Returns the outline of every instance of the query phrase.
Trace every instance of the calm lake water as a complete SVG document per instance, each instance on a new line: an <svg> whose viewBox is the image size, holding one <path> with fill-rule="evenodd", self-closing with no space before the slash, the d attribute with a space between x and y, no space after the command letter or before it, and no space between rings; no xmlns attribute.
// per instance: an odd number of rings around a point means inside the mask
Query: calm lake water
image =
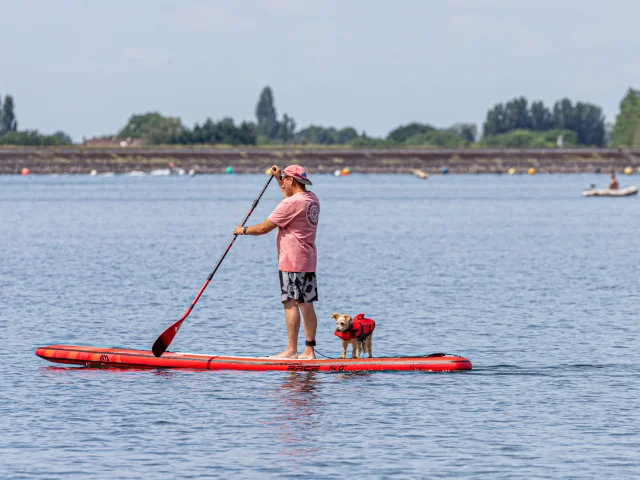
<svg viewBox="0 0 640 480"><path fill-rule="evenodd" d="M581 198L581 191L592 183L607 184L605 175L435 176L425 182L409 176L352 175L348 177L314 176L314 188L322 203L318 240L319 316L318 351L333 357L341 352L330 313L364 313L378 321L373 344L375 356L448 352L467 356L475 366L472 372L327 374L102 370L56 366L34 356L34 347L54 343L150 347L157 336L184 313L266 180L266 176L135 177L0 177L0 322L3 350L0 371L0 478L328 478L640 478L640 294L640 198ZM284 320L279 296L274 232L266 237L240 237L170 348L177 351L241 355L267 355L285 347ZM279 201L279 190L271 185L249 223L263 221ZM638 176L621 178L623 185L640 183Z"/></svg>

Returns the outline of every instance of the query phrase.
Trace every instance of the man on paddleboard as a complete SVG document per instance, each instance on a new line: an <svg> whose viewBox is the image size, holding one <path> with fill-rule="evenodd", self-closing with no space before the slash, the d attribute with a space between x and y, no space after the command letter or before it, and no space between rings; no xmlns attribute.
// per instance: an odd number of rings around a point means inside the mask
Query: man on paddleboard
<svg viewBox="0 0 640 480"><path fill-rule="evenodd" d="M315 358L314 350L317 325L317 319L313 303L318 300L316 273L317 254L315 240L320 210L320 204L316 194L306 190L306 185L313 185L308 179L305 171L300 165L290 165L282 171L278 166L274 164L272 171L280 186L284 198L264 222L253 226L237 226L234 231L234 235L263 235L277 228L278 265L281 289L281 300L284 306L288 337L287 349L274 357L279 358L290 358L311 359ZM306 339L304 352L298 357L297 343L301 320L301 312L304 322L304 328Z"/></svg>

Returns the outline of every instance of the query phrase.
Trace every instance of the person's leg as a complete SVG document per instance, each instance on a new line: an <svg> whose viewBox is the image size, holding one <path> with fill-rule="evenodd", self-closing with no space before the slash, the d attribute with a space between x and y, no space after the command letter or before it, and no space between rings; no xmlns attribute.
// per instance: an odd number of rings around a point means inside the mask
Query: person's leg
<svg viewBox="0 0 640 480"><path fill-rule="evenodd" d="M297 301L291 299L283 302L288 336L288 342L287 349L279 354L272 356L275 358L298 358L297 343L300 327L300 316L299 305ZM305 330L306 328L306 322L305 324Z"/></svg>
<svg viewBox="0 0 640 480"><path fill-rule="evenodd" d="M315 340L317 327L317 317L314 308L313 301L308 303L300 303L299 307L303 315L305 336L307 341ZM315 359L314 347L309 346L305 346L305 351L297 358L302 359Z"/></svg>

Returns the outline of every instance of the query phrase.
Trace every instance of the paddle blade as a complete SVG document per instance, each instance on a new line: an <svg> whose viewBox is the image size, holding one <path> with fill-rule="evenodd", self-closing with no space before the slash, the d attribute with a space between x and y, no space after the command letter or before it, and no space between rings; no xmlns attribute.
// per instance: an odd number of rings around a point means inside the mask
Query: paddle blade
<svg viewBox="0 0 640 480"><path fill-rule="evenodd" d="M175 323L161 334L154 343L152 347L152 351L155 357L160 357L167 349L177 333L183 322L184 318Z"/></svg>

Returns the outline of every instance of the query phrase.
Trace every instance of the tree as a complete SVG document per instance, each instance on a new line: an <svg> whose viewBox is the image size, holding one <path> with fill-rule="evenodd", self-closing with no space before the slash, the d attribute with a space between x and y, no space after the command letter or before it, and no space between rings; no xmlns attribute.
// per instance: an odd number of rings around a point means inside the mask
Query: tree
<svg viewBox="0 0 640 480"><path fill-rule="evenodd" d="M184 129L179 118L169 117L165 117L157 112L149 112L145 114L132 115L127 124L117 135L118 138L135 138L144 139L147 143L154 144L169 144L176 143L181 136Z"/></svg>
<svg viewBox="0 0 640 480"><path fill-rule="evenodd" d="M296 139L304 143L331 145L336 143L337 130L332 127L327 128L320 126L312 125L300 131L296 135Z"/></svg>
<svg viewBox="0 0 640 480"><path fill-rule="evenodd" d="M458 123L460 124L455 124L447 130L451 134L461 139L466 143L471 143L475 142L477 135L477 127L475 124L463 123Z"/></svg>
<svg viewBox="0 0 640 480"><path fill-rule="evenodd" d="M542 101L534 101L531 105L530 109L531 123L531 129L538 131L545 131L554 128L554 120L550 110L546 107Z"/></svg>
<svg viewBox="0 0 640 480"><path fill-rule="evenodd" d="M15 117L13 97L10 95L6 95L4 103L2 107L2 115L0 121L0 136L12 131L17 131L17 122Z"/></svg>
<svg viewBox="0 0 640 480"><path fill-rule="evenodd" d="M525 96L509 100L505 105L498 104L488 111L483 128L483 136L487 138L515 131L521 131L518 135L509 137L507 141L516 146L524 144L541 146L537 136L526 136L523 131L531 130L538 132L545 132L553 129L568 130L576 133L578 145L601 146L606 142L604 119L601 108L591 104L579 102L574 106L571 100L564 98L554 103L553 111L548 110L543 103L539 101L533 102L529 108Z"/></svg>
<svg viewBox="0 0 640 480"><path fill-rule="evenodd" d="M255 124L251 123L243 122L240 126L236 126L232 118L227 117L218 122L213 121L211 118L207 118L201 126L197 122L192 130L182 127L180 133L172 139L171 143L186 144L220 144L243 145L253 145L256 143L255 128Z"/></svg>
<svg viewBox="0 0 640 480"><path fill-rule="evenodd" d="M573 106L571 100L565 98L555 102L553 109L554 128L574 130L576 124Z"/></svg>
<svg viewBox="0 0 640 480"><path fill-rule="evenodd" d="M404 126L401 126L391 131L388 135L386 139L388 142L397 143L404 143L410 138L416 135L429 133L430 132L436 130L435 128L430 125L426 124L422 124L415 122Z"/></svg>
<svg viewBox="0 0 640 480"><path fill-rule="evenodd" d="M486 137L499 134L504 133L508 130L505 120L505 112L503 103L500 103L495 105L492 109L487 112L487 116L484 124L483 125L483 137Z"/></svg>
<svg viewBox="0 0 640 480"><path fill-rule="evenodd" d="M587 103L579 102L574 106L568 98L564 98L553 105L554 128L570 130L576 132L577 136L577 143L580 145L593 145L600 146L604 145L605 139L605 133L604 116L600 107Z"/></svg>
<svg viewBox="0 0 640 480"><path fill-rule="evenodd" d="M531 113L528 107L528 101L524 96L510 100L505 104L500 103L495 105L487 114L486 120L483 126L483 136L490 136L508 132L512 130L521 129L531 129L533 123Z"/></svg>
<svg viewBox="0 0 640 480"><path fill-rule="evenodd" d="M620 113L617 115L615 124L613 128L611 142L615 146L620 146L635 147L640 146L640 92L633 89L629 88L625 96L620 103Z"/></svg>
<svg viewBox="0 0 640 480"><path fill-rule="evenodd" d="M36 130L14 131L10 131L0 137L0 144L5 145L36 146L51 146L62 145L70 143L70 138L68 143L67 139L62 139L57 135L42 135Z"/></svg>
<svg viewBox="0 0 640 480"><path fill-rule="evenodd" d="M279 123L277 119L277 115L274 103L273 93L270 86L266 86L262 91L255 110L257 121L257 135L264 135L268 138L272 139L277 137L279 127Z"/></svg>
<svg viewBox="0 0 640 480"><path fill-rule="evenodd" d="M71 144L73 143L72 139L69 135L62 131L57 131L52 135L55 137L62 143L60 144Z"/></svg>
<svg viewBox="0 0 640 480"><path fill-rule="evenodd" d="M238 137L241 141L240 143L244 145L255 145L257 142L256 133L256 125L251 122L242 122L239 129Z"/></svg>
<svg viewBox="0 0 640 480"><path fill-rule="evenodd" d="M279 123L279 127L277 137L283 141L283 143L286 143L293 139L294 137L296 125L295 120L284 113L282 122Z"/></svg>
<svg viewBox="0 0 640 480"><path fill-rule="evenodd" d="M336 132L336 143L343 145L348 144L352 140L358 137L358 134L355 128L351 127L346 127Z"/></svg>
<svg viewBox="0 0 640 480"><path fill-rule="evenodd" d="M368 137L365 131L359 136L349 141L349 145L355 148L374 148L381 147L385 145L385 141L379 138Z"/></svg>
<svg viewBox="0 0 640 480"><path fill-rule="evenodd" d="M591 104L578 102L574 109L574 120L575 124L572 130L576 132L578 144L589 146L603 146L605 143L606 132L605 131L605 119L603 114L601 108Z"/></svg>
<svg viewBox="0 0 640 480"><path fill-rule="evenodd" d="M522 129L531 129L532 125L530 112L528 106L528 102L526 98L522 96L523 97L515 98L506 103L505 108L505 121L507 130Z"/></svg>

